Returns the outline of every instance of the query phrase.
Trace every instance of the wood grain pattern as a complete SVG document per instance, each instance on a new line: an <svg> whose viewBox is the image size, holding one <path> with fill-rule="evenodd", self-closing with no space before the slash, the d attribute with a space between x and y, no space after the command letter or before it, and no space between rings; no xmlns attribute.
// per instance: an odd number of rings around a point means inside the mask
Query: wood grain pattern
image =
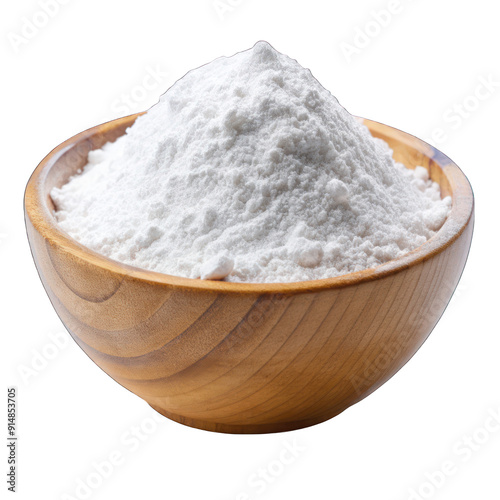
<svg viewBox="0 0 500 500"><path fill-rule="evenodd" d="M387 141L394 150L394 158L412 168L422 164L440 185L444 194L453 196L452 213L437 235L410 254L372 269L335 278L288 284L245 284L192 280L145 271L112 261L83 247L56 226L49 191L60 185L85 164L88 152L123 134L139 115L133 115L88 130L61 144L42 161L28 183L25 196L25 218L30 245L38 272L52 303L72 337L96 364L123 386L138 395L163 415L187 425L218 432L255 433L286 431L326 421L373 392L397 372L417 351L441 316L457 284L465 264L472 236L474 207L472 191L466 177L450 159L421 140L385 125L365 120L373 135Z"/></svg>

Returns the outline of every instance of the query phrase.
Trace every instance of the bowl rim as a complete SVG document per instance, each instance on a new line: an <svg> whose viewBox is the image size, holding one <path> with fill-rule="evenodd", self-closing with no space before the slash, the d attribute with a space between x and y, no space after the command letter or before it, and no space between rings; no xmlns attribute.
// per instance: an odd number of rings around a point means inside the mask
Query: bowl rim
<svg viewBox="0 0 500 500"><path fill-rule="evenodd" d="M402 256L371 268L334 277L306 281L265 283L253 282L233 282L205 280L181 277L148 270L119 262L98 253L84 246L59 227L44 195L44 184L51 169L57 166L59 159L77 144L97 134L106 134L118 127L131 126L141 112L103 123L83 131L68 139L52 150L40 163L34 171L26 186L24 201L25 223L29 221L44 240L54 243L65 251L91 265L96 266L118 275L123 279L127 277L147 282L171 287L229 293L276 294L289 294L309 292L346 287L382 278L399 272L421 263L441 253L458 239L472 219L474 210L474 195L468 179L458 166L448 157L436 148L412 135L390 126L371 120L359 118L370 130L394 139L414 149L439 167L450 184L452 200L451 212L445 222L435 235L418 247Z"/></svg>

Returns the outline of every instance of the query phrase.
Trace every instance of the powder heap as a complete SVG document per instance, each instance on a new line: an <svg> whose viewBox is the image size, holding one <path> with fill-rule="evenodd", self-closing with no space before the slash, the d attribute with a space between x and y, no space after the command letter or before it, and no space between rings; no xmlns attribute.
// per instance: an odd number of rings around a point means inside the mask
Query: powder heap
<svg viewBox="0 0 500 500"><path fill-rule="evenodd" d="M251 49L228 58L221 58L190 72L174 84L146 114L138 118L122 137L89 154L87 166L64 186L51 192L60 226L82 244L105 256L137 267L183 277L246 282L288 282L325 278L373 267L411 251L431 237L442 226L451 206L450 198L441 199L438 185L429 180L426 168L408 169L394 162L388 144L371 136L367 128L340 106L336 98L313 77L311 72L262 41Z"/></svg>

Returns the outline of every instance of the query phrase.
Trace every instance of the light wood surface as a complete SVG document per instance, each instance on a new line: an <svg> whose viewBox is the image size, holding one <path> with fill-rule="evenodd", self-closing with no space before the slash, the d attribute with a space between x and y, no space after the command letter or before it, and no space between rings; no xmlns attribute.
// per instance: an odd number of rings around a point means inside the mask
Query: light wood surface
<svg viewBox="0 0 500 500"><path fill-rule="evenodd" d="M92 128L66 141L50 153L35 170L25 192L25 218L30 245L38 272L52 303L68 331L89 357L116 381L148 402L153 408L173 420L205 430L235 433L260 433L292 430L328 420L373 392L397 372L422 345L443 312L457 284L465 264L473 232L473 195L466 177L450 159L427 144L403 132L375 122L364 120L374 136L385 139L394 150L394 158L412 168L421 164L441 186L444 194L454 197L451 215L436 236L410 254L372 269L335 278L288 284L245 284L192 280L145 271L118 263L86 249L57 227L49 194L52 187L61 185L85 163L88 152L121 135L136 119L137 114ZM79 377L80 373L67 373L60 376Z"/></svg>

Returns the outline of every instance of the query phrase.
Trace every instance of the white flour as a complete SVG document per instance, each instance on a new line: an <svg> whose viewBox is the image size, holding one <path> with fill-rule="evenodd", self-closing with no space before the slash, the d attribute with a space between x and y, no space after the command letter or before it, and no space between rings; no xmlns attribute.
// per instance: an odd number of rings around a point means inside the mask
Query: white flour
<svg viewBox="0 0 500 500"><path fill-rule="evenodd" d="M427 171L421 167L412 171L394 162L386 142L372 138L366 127L358 123L318 81L295 61L277 52L265 42L260 42L251 49L229 58L220 58L187 74L161 97L159 103L148 111L118 140L90 153L86 168L61 188L51 192L60 226L82 244L110 258L142 268L184 277L252 282L286 282L324 278L372 267L411 251L431 237L442 226L451 205L450 198L441 199L438 185L428 180Z"/></svg>

